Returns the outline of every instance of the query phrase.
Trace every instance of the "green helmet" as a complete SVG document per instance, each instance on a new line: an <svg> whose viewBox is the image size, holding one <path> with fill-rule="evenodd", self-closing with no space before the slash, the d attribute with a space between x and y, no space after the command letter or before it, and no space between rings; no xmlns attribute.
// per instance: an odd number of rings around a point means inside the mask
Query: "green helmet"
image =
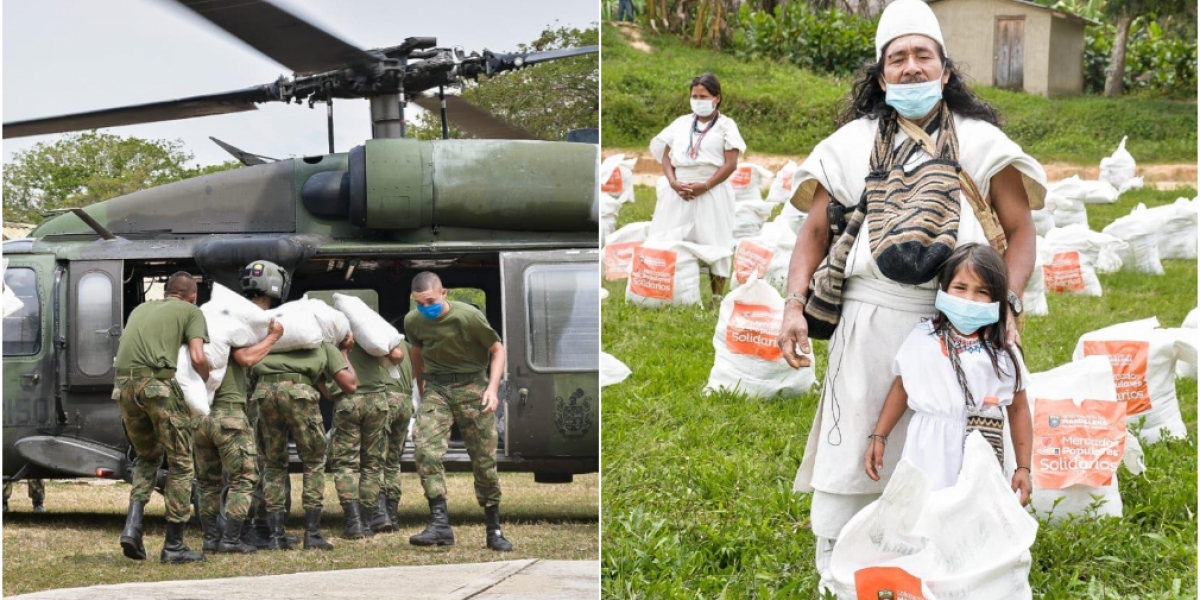
<svg viewBox="0 0 1200 600"><path fill-rule="evenodd" d="M255 261L246 266L241 272L240 277L241 286L243 294L261 294L272 298L281 300L287 289L288 275L286 271L274 263L267 261Z"/></svg>

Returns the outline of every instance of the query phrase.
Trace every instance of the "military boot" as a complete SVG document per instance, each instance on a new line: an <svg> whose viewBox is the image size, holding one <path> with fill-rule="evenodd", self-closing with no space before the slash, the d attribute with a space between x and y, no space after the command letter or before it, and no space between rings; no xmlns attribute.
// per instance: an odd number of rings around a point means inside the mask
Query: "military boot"
<svg viewBox="0 0 1200 600"><path fill-rule="evenodd" d="M241 541L245 544L255 547L257 549L266 549L268 546L268 540L259 535L257 528L256 520L252 518L247 518L243 523L241 531ZM267 529L269 538L269 526Z"/></svg>
<svg viewBox="0 0 1200 600"><path fill-rule="evenodd" d="M485 512L486 530L486 543L488 548L492 550L505 552L512 551L513 547L511 543L503 536L500 526L498 505L493 505L484 507Z"/></svg>
<svg viewBox="0 0 1200 600"><path fill-rule="evenodd" d="M34 500L32 503L33 513L45 513L46 511L43 501L39 500Z"/></svg>
<svg viewBox="0 0 1200 600"><path fill-rule="evenodd" d="M380 493L378 497L375 509L372 513L370 523L370 529L375 533L385 533L395 531L388 512L387 502L389 501L386 494Z"/></svg>
<svg viewBox="0 0 1200 600"><path fill-rule="evenodd" d="M143 541L143 520L145 503L137 500L130 500L127 516L127 521L121 534L120 541L125 556L135 560L145 560L147 556Z"/></svg>
<svg viewBox="0 0 1200 600"><path fill-rule="evenodd" d="M269 518L263 517L253 519L253 526L255 534L259 539L266 541L270 539L271 535L271 531L269 522ZM300 543L299 537L293 534L289 534L285 533L285 539L290 548L298 547ZM284 515L286 521L286 513Z"/></svg>
<svg viewBox="0 0 1200 600"><path fill-rule="evenodd" d="M315 549L322 550L333 550L334 546L323 538L320 531L320 520L322 509L321 507L305 508L305 516L306 530L304 535L303 546L305 550Z"/></svg>
<svg viewBox="0 0 1200 600"><path fill-rule="evenodd" d="M362 506L356 501L341 504L342 505L345 521L345 528L341 537L345 539L359 539L374 536L373 532L364 525L362 518Z"/></svg>
<svg viewBox="0 0 1200 600"><path fill-rule="evenodd" d="M219 552L234 553L252 553L257 551L256 546L243 542L243 529L244 521L233 519L227 519L224 524L221 538L219 542Z"/></svg>
<svg viewBox="0 0 1200 600"><path fill-rule="evenodd" d="M421 533L410 537L410 544L421 546L446 546L454 544L454 535L449 523L446 499L428 499L431 515L429 524Z"/></svg>
<svg viewBox="0 0 1200 600"><path fill-rule="evenodd" d="M203 539L202 550L204 553L217 552L221 537L222 529L217 517L205 517L201 516L201 523L203 534Z"/></svg>
<svg viewBox="0 0 1200 600"><path fill-rule="evenodd" d="M270 530L267 549L271 550L289 550L293 547L288 540L284 530L285 512L281 512L271 513L267 516Z"/></svg>
<svg viewBox="0 0 1200 600"><path fill-rule="evenodd" d="M388 516L392 526L392 530L396 532L400 531L400 524L398 518L398 508L399 498L388 498L386 503Z"/></svg>
<svg viewBox="0 0 1200 600"><path fill-rule="evenodd" d="M194 553L183 541L186 523L176 523L168 521L164 546L160 556L161 563L176 564L194 562L202 562L206 560L203 554Z"/></svg>

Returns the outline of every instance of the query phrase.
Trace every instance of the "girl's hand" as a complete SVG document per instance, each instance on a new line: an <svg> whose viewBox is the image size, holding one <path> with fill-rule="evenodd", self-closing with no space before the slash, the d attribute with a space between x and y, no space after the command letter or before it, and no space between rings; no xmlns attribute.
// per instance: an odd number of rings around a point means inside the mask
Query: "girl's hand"
<svg viewBox="0 0 1200 600"><path fill-rule="evenodd" d="M1019 468L1014 473L1012 481L1012 487L1013 491L1020 490L1020 502L1023 507L1029 504L1031 491L1032 489L1029 469L1025 468Z"/></svg>
<svg viewBox="0 0 1200 600"><path fill-rule="evenodd" d="M671 188L685 201L693 199L694 197L690 184L681 183L677 181L672 181L670 184Z"/></svg>
<svg viewBox="0 0 1200 600"><path fill-rule="evenodd" d="M869 445L864 458L865 467L865 471L869 478L876 482L880 480L879 472L883 467L883 459L886 448L885 443L878 438L872 437L869 441Z"/></svg>

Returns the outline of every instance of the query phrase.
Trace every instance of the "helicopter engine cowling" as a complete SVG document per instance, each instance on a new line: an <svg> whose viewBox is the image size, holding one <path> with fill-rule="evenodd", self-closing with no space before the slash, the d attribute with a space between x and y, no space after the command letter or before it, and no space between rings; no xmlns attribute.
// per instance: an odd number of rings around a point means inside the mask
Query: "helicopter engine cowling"
<svg viewBox="0 0 1200 600"><path fill-rule="evenodd" d="M594 231L598 225L593 211L598 191L598 149L595 145L564 142L489 140L440 140L375 139L349 150L349 171L317 173L303 185L302 196L305 207L316 216L329 219L345 219L357 226L372 229L402 230L434 226L524 231Z"/></svg>

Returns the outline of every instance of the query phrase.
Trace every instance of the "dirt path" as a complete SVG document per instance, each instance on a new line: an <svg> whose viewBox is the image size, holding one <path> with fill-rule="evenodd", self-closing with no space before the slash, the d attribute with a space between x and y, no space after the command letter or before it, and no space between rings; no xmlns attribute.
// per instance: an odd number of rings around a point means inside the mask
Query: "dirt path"
<svg viewBox="0 0 1200 600"><path fill-rule="evenodd" d="M635 24L626 22L610 22L608 23L616 26L624 39L635 49L649 54L653 52L653 48L644 42L641 32L641 27Z"/></svg>
<svg viewBox="0 0 1200 600"><path fill-rule="evenodd" d="M1198 171L1196 164L1179 163L1175 164L1138 164L1137 174L1143 177L1147 184L1152 184L1159 189L1173 189L1179 187L1196 187ZM640 185L653 184L655 178L661 174L661 167L652 158L647 150L635 149L603 148L602 159L620 153L627 157L638 156L638 161L634 170L636 182ZM1078 165L1067 163L1043 163L1049 181L1056 181L1077 175L1084 179L1099 179L1098 160L1096 165ZM800 155L794 156L765 154L752 152L747 155L747 160L773 171L777 171L790 160L801 162L805 157Z"/></svg>

